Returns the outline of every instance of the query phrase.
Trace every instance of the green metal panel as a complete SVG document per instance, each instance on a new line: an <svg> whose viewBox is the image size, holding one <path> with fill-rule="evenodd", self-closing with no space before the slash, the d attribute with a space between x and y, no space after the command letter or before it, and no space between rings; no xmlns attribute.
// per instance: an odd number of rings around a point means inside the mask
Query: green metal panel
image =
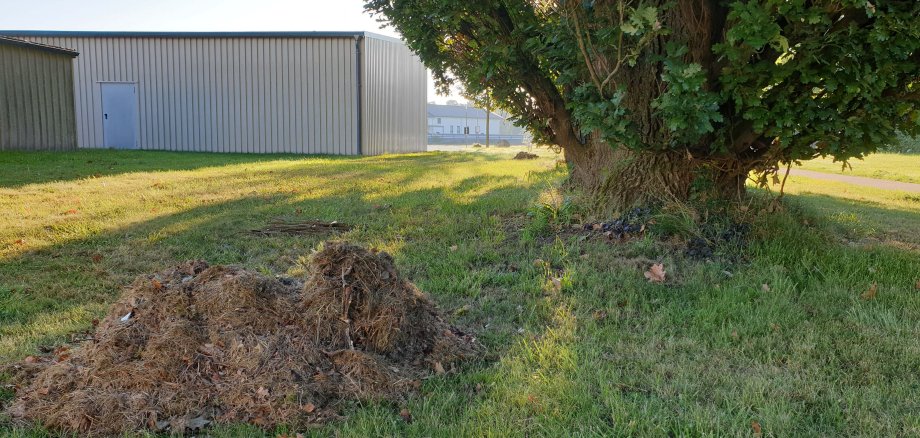
<svg viewBox="0 0 920 438"><path fill-rule="evenodd" d="M77 148L76 124L74 101L72 55L62 52L57 53L50 50L10 44L0 44L0 150L71 150Z"/></svg>

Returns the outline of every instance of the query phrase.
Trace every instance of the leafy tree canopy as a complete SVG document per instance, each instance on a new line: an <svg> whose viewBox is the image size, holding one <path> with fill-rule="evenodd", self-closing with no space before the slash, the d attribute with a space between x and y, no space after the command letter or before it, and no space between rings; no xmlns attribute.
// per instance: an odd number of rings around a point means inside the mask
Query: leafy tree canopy
<svg viewBox="0 0 920 438"><path fill-rule="evenodd" d="M394 26L430 69L442 90L459 83L469 94L489 93L497 105L508 111L540 141L560 146L573 166L582 168L595 189L617 183L615 165L629 152L638 157L666 156L680 168L709 169L736 182L752 170L775 171L779 164L829 155L839 160L861 157L892 141L898 131L911 135L920 134L920 4L917 0L761 0L739 1L697 0L368 0L365 7ZM625 150L612 160L599 147ZM601 161L602 167L583 160ZM679 178L685 186L691 178Z"/></svg>

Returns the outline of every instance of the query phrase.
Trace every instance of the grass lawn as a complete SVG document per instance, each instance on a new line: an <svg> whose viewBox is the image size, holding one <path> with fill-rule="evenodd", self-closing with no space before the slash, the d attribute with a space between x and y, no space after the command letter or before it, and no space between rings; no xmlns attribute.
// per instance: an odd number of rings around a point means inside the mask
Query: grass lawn
<svg viewBox="0 0 920 438"><path fill-rule="evenodd" d="M786 211L753 217L752 242L739 260L707 262L687 260L655 236L617 245L568 234L555 236L530 216L541 202L554 202L553 189L565 176L548 154L535 161L513 161L506 152L434 153L380 157L334 158L143 152L82 151L73 153L0 153L0 363L10 363L89 327L131 278L192 258L243 265L269 274L302 275L308 253L322 241L317 236L264 236L248 232L276 217L335 220L358 226L341 237L391 252L402 272L433 297L454 321L475 331L490 352L483 361L468 365L463 373L431 378L406 406L356 403L346 408L346 419L305 433L320 436L752 436L755 422L765 436L919 435L920 426L920 290L914 289L920 275L920 197L903 193L857 188L798 178L789 180ZM648 283L642 273L652 261L663 261L669 280L662 285ZM211 436L254 436L261 431L243 425L213 429ZM45 436L43 429L17 429L0 419L0 435ZM875 282L879 289L875 300L859 298ZM562 290L553 289L547 275L562 277ZM415 420L408 424L398 416L404 406ZM0 390L0 401L12 398L10 390Z"/></svg>
<svg viewBox="0 0 920 438"><path fill-rule="evenodd" d="M848 168L843 170L841 162L835 162L830 158L817 159L805 162L799 168L808 170L846 175L858 176L899 181L913 183L920 183L920 154L875 153L862 160L854 160L850 162L852 169Z"/></svg>

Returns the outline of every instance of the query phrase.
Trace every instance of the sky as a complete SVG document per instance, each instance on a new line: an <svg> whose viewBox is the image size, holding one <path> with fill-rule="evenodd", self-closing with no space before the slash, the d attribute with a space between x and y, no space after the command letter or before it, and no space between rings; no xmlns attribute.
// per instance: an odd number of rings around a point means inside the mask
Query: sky
<svg viewBox="0 0 920 438"><path fill-rule="evenodd" d="M4 1L0 15L0 30L152 31L368 31L389 36L400 37L392 27L381 27L381 23L364 11L362 0L44 0L17 1ZM432 81L429 77L428 100L443 103L450 99L464 101L456 92L449 96L440 96L435 93Z"/></svg>

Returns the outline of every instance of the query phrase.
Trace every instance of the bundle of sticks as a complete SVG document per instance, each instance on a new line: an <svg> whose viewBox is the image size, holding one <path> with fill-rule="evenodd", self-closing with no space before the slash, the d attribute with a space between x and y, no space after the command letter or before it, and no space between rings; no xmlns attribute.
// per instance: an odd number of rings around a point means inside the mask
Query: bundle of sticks
<svg viewBox="0 0 920 438"><path fill-rule="evenodd" d="M349 225L340 223L336 221L329 222L316 220L294 221L287 221L277 218L269 222L267 228L256 230L251 230L251 232L259 234L298 234L338 232L350 231L353 228Z"/></svg>

